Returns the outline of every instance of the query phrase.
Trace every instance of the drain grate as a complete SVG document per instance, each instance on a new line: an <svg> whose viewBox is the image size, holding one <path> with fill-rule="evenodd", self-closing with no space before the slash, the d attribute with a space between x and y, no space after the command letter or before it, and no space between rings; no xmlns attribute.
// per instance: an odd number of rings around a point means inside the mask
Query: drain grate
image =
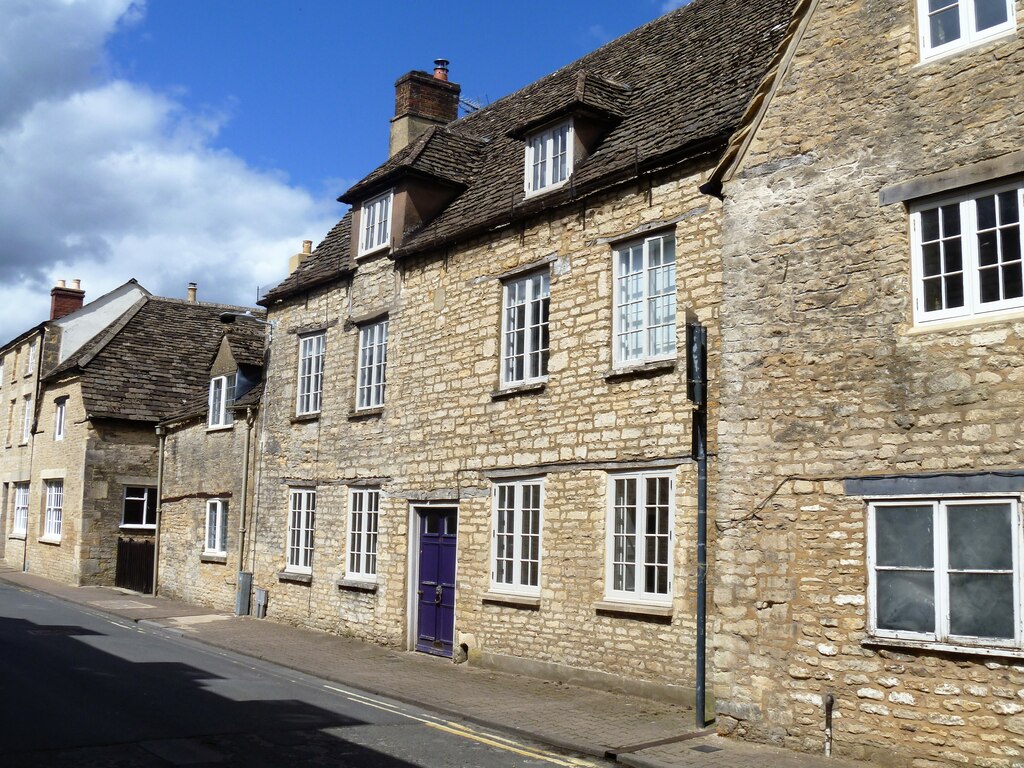
<svg viewBox="0 0 1024 768"><path fill-rule="evenodd" d="M698 745L691 748L691 750L703 753L711 753L723 750L721 748L708 745Z"/></svg>

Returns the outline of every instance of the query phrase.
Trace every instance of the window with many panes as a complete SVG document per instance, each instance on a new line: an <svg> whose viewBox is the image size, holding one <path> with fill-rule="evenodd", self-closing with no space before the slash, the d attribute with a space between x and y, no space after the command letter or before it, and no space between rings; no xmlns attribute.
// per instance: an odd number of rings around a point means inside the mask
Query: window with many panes
<svg viewBox="0 0 1024 768"><path fill-rule="evenodd" d="M1014 0L918 0L919 32L922 58L926 59L971 46L1015 29Z"/></svg>
<svg viewBox="0 0 1024 768"><path fill-rule="evenodd" d="M359 255L367 254L390 245L393 192L389 191L366 202L361 205Z"/></svg>
<svg viewBox="0 0 1024 768"><path fill-rule="evenodd" d="M27 532L27 527L29 507L29 489L30 487L28 483L19 483L14 486L14 505L13 526L12 533L19 535L25 535Z"/></svg>
<svg viewBox="0 0 1024 768"><path fill-rule="evenodd" d="M131 527L155 527L156 523L157 493L155 487L147 487L129 486L125 488L123 510L122 526Z"/></svg>
<svg viewBox="0 0 1024 768"><path fill-rule="evenodd" d="M1020 647L1022 640L1020 539L1021 523L1018 501L1013 498L938 498L871 502L869 506L869 629L875 637L922 641L955 646Z"/></svg>
<svg viewBox="0 0 1024 768"><path fill-rule="evenodd" d="M65 435L67 398L65 397L55 401L54 424L54 440L63 440Z"/></svg>
<svg viewBox="0 0 1024 768"><path fill-rule="evenodd" d="M674 357L676 352L676 284L675 239L672 233L655 236L616 248L614 256L614 348L616 365L627 365Z"/></svg>
<svg viewBox="0 0 1024 768"><path fill-rule="evenodd" d="M383 407L385 393L388 331L388 320L385 319L374 323L362 326L359 330L359 348L356 405L357 410Z"/></svg>
<svg viewBox="0 0 1024 768"><path fill-rule="evenodd" d="M528 195L560 186L567 181L572 172L573 162L573 129L571 121L566 121L528 137L526 144L525 173L524 189Z"/></svg>
<svg viewBox="0 0 1024 768"><path fill-rule="evenodd" d="M1024 185L997 188L983 193L913 206L911 216L913 259L915 320L920 323L952 318L965 317L1024 307L1024 273L1021 213L1024 208Z"/></svg>
<svg viewBox="0 0 1024 768"><path fill-rule="evenodd" d="M27 397L24 399L22 443L27 444L31 438L33 418L33 405L31 397Z"/></svg>
<svg viewBox="0 0 1024 768"><path fill-rule="evenodd" d="M502 384L506 386L540 381L547 378L548 369L549 333L550 276L545 272L505 282L503 292L502 352Z"/></svg>
<svg viewBox="0 0 1024 768"><path fill-rule="evenodd" d="M631 474L610 476L606 583L606 596L613 600L649 602L667 605L671 603L672 593L673 490L674 484L671 475L654 472L643 472Z"/></svg>
<svg viewBox="0 0 1024 768"><path fill-rule="evenodd" d="M542 512L542 484L539 479L496 484L493 490L491 589L498 592L516 592L533 596L539 594Z"/></svg>
<svg viewBox="0 0 1024 768"><path fill-rule="evenodd" d="M318 413L321 409L325 348L325 332L302 336L299 340L299 360L296 413L300 415Z"/></svg>
<svg viewBox="0 0 1024 768"><path fill-rule="evenodd" d="M362 488L350 490L350 500L347 574L349 578L372 581L376 579L377 569L377 546L378 538L380 493L379 489Z"/></svg>
<svg viewBox="0 0 1024 768"><path fill-rule="evenodd" d="M212 378L210 382L208 400L208 427L215 428L232 426L234 418L231 408L234 402L236 382L236 373Z"/></svg>
<svg viewBox="0 0 1024 768"><path fill-rule="evenodd" d="M313 552L316 503L316 490L294 489L290 491L290 502L287 549L287 561L286 570L301 573L311 573Z"/></svg>
<svg viewBox="0 0 1024 768"><path fill-rule="evenodd" d="M34 372L35 368L35 362L37 346L37 341L34 339L29 342L25 364L25 371L26 375Z"/></svg>
<svg viewBox="0 0 1024 768"><path fill-rule="evenodd" d="M45 487L46 492L44 520L44 538L55 540L60 539L62 530L62 514L64 491L63 480L46 480Z"/></svg>
<svg viewBox="0 0 1024 768"><path fill-rule="evenodd" d="M222 555L227 553L227 502L223 499L211 499L207 501L204 552L209 554Z"/></svg>

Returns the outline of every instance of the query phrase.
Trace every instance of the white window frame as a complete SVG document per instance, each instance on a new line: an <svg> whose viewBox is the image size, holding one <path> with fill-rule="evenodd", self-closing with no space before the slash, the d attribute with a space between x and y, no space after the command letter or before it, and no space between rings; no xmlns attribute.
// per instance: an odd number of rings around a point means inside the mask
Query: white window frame
<svg viewBox="0 0 1024 768"><path fill-rule="evenodd" d="M26 482L14 484L14 509L12 530L12 534L19 535L27 535L28 518L29 514L30 488L30 484Z"/></svg>
<svg viewBox="0 0 1024 768"><path fill-rule="evenodd" d="M1022 602L1022 526L1020 505L1017 497L1001 495L970 495L972 496L908 497L868 500L868 539L867 554L868 576L868 633L872 638L917 643L944 650L1009 649L1024 650L1024 606ZM1007 639L957 636L950 633L948 539L947 510L957 505L987 504L1009 504L1012 517L1012 577L1014 593L1013 601L1016 614L1014 624L1015 638ZM894 506L932 506L933 566L935 615L935 633L878 628L877 572L876 509ZM890 566L889 570L901 570Z"/></svg>
<svg viewBox="0 0 1024 768"><path fill-rule="evenodd" d="M346 554L346 577L357 581L375 582L377 578L377 566L380 512L380 488L351 488L349 496L349 511L348 544Z"/></svg>
<svg viewBox="0 0 1024 768"><path fill-rule="evenodd" d="M234 416L231 407L234 403L237 377L236 373L214 377L210 381L208 400L208 429L225 429L233 426Z"/></svg>
<svg viewBox="0 0 1024 768"><path fill-rule="evenodd" d="M289 494L288 537L286 543L286 572L311 574L314 548L316 505L316 490L307 488L291 488Z"/></svg>
<svg viewBox="0 0 1024 768"><path fill-rule="evenodd" d="M33 402L31 397L27 395L24 399L23 427L22 444L28 444L32 435L32 425L34 413L33 408Z"/></svg>
<svg viewBox="0 0 1024 768"><path fill-rule="evenodd" d="M4 376L6 356L0 356L0 390L4 385Z"/></svg>
<svg viewBox="0 0 1024 768"><path fill-rule="evenodd" d="M299 337L299 357L297 382L296 415L320 413L322 402L326 339L326 333L321 331Z"/></svg>
<svg viewBox="0 0 1024 768"><path fill-rule="evenodd" d="M221 555L227 555L227 516L228 508L226 499L208 499L206 507L206 516L204 532L204 554Z"/></svg>
<svg viewBox="0 0 1024 768"><path fill-rule="evenodd" d="M565 120L527 136L524 165L524 190L527 196L542 193L562 186L567 183L573 172L574 154L574 132L572 120ZM562 161L555 158L564 158L564 170Z"/></svg>
<svg viewBox="0 0 1024 768"><path fill-rule="evenodd" d="M550 340L550 272L546 270L506 281L503 286L501 342L501 385L507 387L547 381ZM522 363L521 374L517 375L517 363L520 359Z"/></svg>
<svg viewBox="0 0 1024 768"><path fill-rule="evenodd" d="M27 356L25 370L25 374L29 375L33 373L35 369L35 361L37 345L36 339L32 339L29 343L27 350Z"/></svg>
<svg viewBox="0 0 1024 768"><path fill-rule="evenodd" d="M542 563L545 496L543 478L529 478L508 482L495 483L492 489L492 507L490 573L490 592L536 597L540 595L540 587ZM537 511L537 521L536 532L527 528L524 512L524 495L527 487L536 489L537 507L528 511ZM524 566L531 563L536 565L536 583L531 583L528 576L524 577Z"/></svg>
<svg viewBox="0 0 1024 768"><path fill-rule="evenodd" d="M606 535L605 596L608 601L655 605L665 607L672 606L674 585L675 509L675 481L673 472L659 471L636 472L608 474L608 507L606 525ZM636 489L634 558L630 561L622 559L622 565L633 565L634 585L633 590L617 588L615 576L617 563L616 539L627 534L620 534L617 525L617 516L615 488L618 481L636 482ZM647 547L646 483L648 479L666 480L668 497L667 516L668 530L664 533L655 531L652 535L666 537L667 564L645 563ZM645 587L645 568L648 564L666 571L666 590L662 592L656 590L648 591Z"/></svg>
<svg viewBox="0 0 1024 768"><path fill-rule="evenodd" d="M68 398L64 397L55 401L54 426L54 440L57 441L63 440L65 436L67 402Z"/></svg>
<svg viewBox="0 0 1024 768"><path fill-rule="evenodd" d="M157 502L156 498L157 488L150 486L125 486L122 501L122 513L121 528L140 530L153 530L156 526ZM126 521L125 516L126 506L129 501L142 501L142 523ZM152 522L147 522L151 498L153 503L152 514Z"/></svg>
<svg viewBox="0 0 1024 768"><path fill-rule="evenodd" d="M360 211L360 225L358 255L365 256L386 248L390 248L393 208L393 190L389 190L362 203Z"/></svg>
<svg viewBox="0 0 1024 768"><path fill-rule="evenodd" d="M389 320L385 318L359 327L356 399L356 411L380 408L384 405L386 386L387 348L389 329Z"/></svg>
<svg viewBox="0 0 1024 768"><path fill-rule="evenodd" d="M980 298L979 261L977 201L1000 193L1016 192L1018 221L1016 225L1021 253L1024 257L1024 183L1019 182L985 188L968 194L952 195L913 204L910 209L914 322L920 326L939 321L984 316L1005 311L1024 309L1024 296L983 303ZM925 279L923 229L921 222L922 213L953 205L958 206L960 223L959 241L961 250L964 300L964 306L925 311ZM1003 228L1012 228L1012 224Z"/></svg>
<svg viewBox="0 0 1024 768"><path fill-rule="evenodd" d="M942 8L957 7L959 19L960 38L932 46L929 6L929 0L918 0L917 7L920 51L922 61L940 57L953 52L963 50L1012 32L1016 27L1016 12L1014 0L1002 0L1006 5L1007 21L980 31L976 29L975 0L947 0Z"/></svg>
<svg viewBox="0 0 1024 768"><path fill-rule="evenodd" d="M63 479L53 479L45 481L44 534L42 538L52 541L60 541L62 533L62 526L64 491L64 484Z"/></svg>
<svg viewBox="0 0 1024 768"><path fill-rule="evenodd" d="M675 235L674 231L666 231L637 241L632 241L618 245L613 252L613 353L614 365L619 368L640 365L649 362L676 359L678 344L676 324L678 320ZM671 304L673 322L655 325L650 322L651 312L656 301ZM660 252L664 253L665 243L671 241L673 257L670 267L663 263L652 266L652 242L661 242ZM671 337L671 348L659 353L652 352L652 333L657 328L664 328L666 334ZM671 289L655 293L650 282L656 277L655 270L667 270L671 275ZM639 326L628 329L624 327L623 316L624 306L639 306ZM624 337L639 332L641 340L640 350L637 354L627 355L623 346ZM641 249L641 265L639 271L629 271L623 274L623 260L632 255L637 248ZM631 279L639 279L640 297L623 303L624 285Z"/></svg>

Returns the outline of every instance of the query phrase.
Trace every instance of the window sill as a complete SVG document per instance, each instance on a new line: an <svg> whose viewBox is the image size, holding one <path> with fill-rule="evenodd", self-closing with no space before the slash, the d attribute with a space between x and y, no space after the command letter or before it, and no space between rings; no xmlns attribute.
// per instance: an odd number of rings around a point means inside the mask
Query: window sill
<svg viewBox="0 0 1024 768"><path fill-rule="evenodd" d="M38 543L53 546L61 546L61 538L52 538L42 537L37 540Z"/></svg>
<svg viewBox="0 0 1024 768"><path fill-rule="evenodd" d="M673 372L676 368L676 360L670 360L652 361L626 367L612 369L604 374L604 379L609 382L617 381L632 378L649 378Z"/></svg>
<svg viewBox="0 0 1024 768"><path fill-rule="evenodd" d="M221 564L227 564L227 554L204 553L200 555L200 563Z"/></svg>
<svg viewBox="0 0 1024 768"><path fill-rule="evenodd" d="M12 533L8 535L8 540L15 540L24 541L27 537L25 533Z"/></svg>
<svg viewBox="0 0 1024 768"><path fill-rule="evenodd" d="M359 261L388 253L391 249L390 238L389 242L372 248L372 249L364 251L361 250L357 252L356 260Z"/></svg>
<svg viewBox="0 0 1024 768"><path fill-rule="evenodd" d="M498 593L489 591L483 595L482 600L484 604L500 605L510 607L531 610L539 610L541 603L541 598L523 595L518 595Z"/></svg>
<svg viewBox="0 0 1024 768"><path fill-rule="evenodd" d="M122 524L119 528L119 530L129 533L148 534L155 533L155 525Z"/></svg>
<svg viewBox="0 0 1024 768"><path fill-rule="evenodd" d="M287 582L303 584L312 584L312 573L304 573L292 572L285 570L277 573L277 577L280 582Z"/></svg>
<svg viewBox="0 0 1024 768"><path fill-rule="evenodd" d="M502 400L525 395L538 394L544 392L547 385L547 381L539 381L525 384L513 385L496 390L491 393L490 397L492 401Z"/></svg>
<svg viewBox="0 0 1024 768"><path fill-rule="evenodd" d="M915 320L915 324L906 331L906 335L911 336L921 335L929 333L968 329L984 330L988 327L1005 322L1020 321L1024 316L1024 308L1015 308L986 314L982 313L968 316L929 321Z"/></svg>
<svg viewBox="0 0 1024 768"><path fill-rule="evenodd" d="M374 582L350 578L340 578L336 580L336 586L341 590L356 592L371 593L376 593L378 590L378 585Z"/></svg>
<svg viewBox="0 0 1024 768"><path fill-rule="evenodd" d="M601 613L625 614L649 617L671 619L674 610L671 606L653 605L602 600L594 603L593 606L596 612Z"/></svg>
<svg viewBox="0 0 1024 768"><path fill-rule="evenodd" d="M320 418L320 411L306 414L299 414L295 415L290 418L290 423L294 424L318 421Z"/></svg>
<svg viewBox="0 0 1024 768"><path fill-rule="evenodd" d="M964 43L937 53L922 52L919 63L914 68L922 67L944 61L986 45L1002 43L1017 38L1016 28L997 32L987 37Z"/></svg>
<svg viewBox="0 0 1024 768"><path fill-rule="evenodd" d="M384 407L377 407L351 411L347 416L348 421L356 421L374 419L382 417L384 412Z"/></svg>
<svg viewBox="0 0 1024 768"><path fill-rule="evenodd" d="M921 640L911 640L870 636L864 638L861 642L862 647L874 649L884 649L889 648L928 651L943 653L952 653L966 655L989 656L1020 659L1024 657L1024 649L1018 648L1009 648L973 646L966 646Z"/></svg>
<svg viewBox="0 0 1024 768"><path fill-rule="evenodd" d="M235 424L231 424L221 425L216 425L208 426L206 430L208 433L213 432L221 432L233 430Z"/></svg>

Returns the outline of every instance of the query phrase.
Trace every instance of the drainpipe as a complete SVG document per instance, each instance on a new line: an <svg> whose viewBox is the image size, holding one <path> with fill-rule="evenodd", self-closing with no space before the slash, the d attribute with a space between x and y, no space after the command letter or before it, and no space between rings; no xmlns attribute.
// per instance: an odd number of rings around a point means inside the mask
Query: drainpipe
<svg viewBox="0 0 1024 768"><path fill-rule="evenodd" d="M155 429L159 441L157 479L157 497L155 531L155 539L153 567L153 581L152 592L153 596L157 596L158 584L159 560L162 512L162 499L164 468L164 460L166 433L166 428L162 425L157 425Z"/></svg>
<svg viewBox="0 0 1024 768"><path fill-rule="evenodd" d="M251 406L246 408L246 431L243 458L241 498L240 508L239 539L238 572L244 571L244 546L247 530L246 514L248 502L248 479L250 462L251 436L255 418Z"/></svg>
<svg viewBox="0 0 1024 768"><path fill-rule="evenodd" d="M835 698L834 694L830 692L824 698L825 720L825 744L824 753L826 757L831 757L832 752L833 732L833 711L835 703Z"/></svg>
<svg viewBox="0 0 1024 768"><path fill-rule="evenodd" d="M697 465L697 522L696 625L695 716L697 729L703 729L706 725L706 620L707 556L707 383L706 360L707 329L697 321L687 324L687 353L688 367L687 396L694 404L692 427L692 452Z"/></svg>

